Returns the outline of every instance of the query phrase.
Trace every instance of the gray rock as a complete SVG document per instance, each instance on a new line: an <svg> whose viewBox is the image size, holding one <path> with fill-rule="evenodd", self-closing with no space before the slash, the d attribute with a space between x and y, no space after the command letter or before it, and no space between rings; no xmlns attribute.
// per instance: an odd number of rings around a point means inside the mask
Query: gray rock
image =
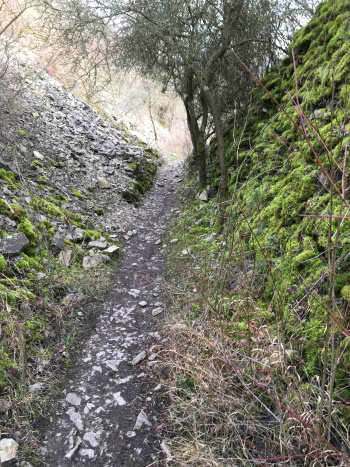
<svg viewBox="0 0 350 467"><path fill-rule="evenodd" d="M74 407L71 407L66 413L68 414L70 419L75 425L78 430L82 431L84 427L83 421L82 418L80 414L76 412Z"/></svg>
<svg viewBox="0 0 350 467"><path fill-rule="evenodd" d="M214 232L207 237L205 239L206 242L210 242L214 239L217 234Z"/></svg>
<svg viewBox="0 0 350 467"><path fill-rule="evenodd" d="M83 240L85 236L85 231L81 229L77 228L75 228L72 233L68 235L65 237L67 240L75 242Z"/></svg>
<svg viewBox="0 0 350 467"><path fill-rule="evenodd" d="M62 266L65 267L69 267L70 264L73 256L73 251L71 250L64 250L66 251L61 251L59 255L59 260Z"/></svg>
<svg viewBox="0 0 350 467"><path fill-rule="evenodd" d="M146 353L145 351L141 351L132 361L132 365L134 365L134 366L146 359L147 354Z"/></svg>
<svg viewBox="0 0 350 467"><path fill-rule="evenodd" d="M0 215L0 229L4 230L7 232L13 232L16 228L17 224L6 216Z"/></svg>
<svg viewBox="0 0 350 467"><path fill-rule="evenodd" d="M14 440L10 438L5 438L0 441L0 465L2 465L6 462L10 462L16 459L17 455L18 447L18 443Z"/></svg>
<svg viewBox="0 0 350 467"><path fill-rule="evenodd" d="M103 253L108 255L112 257L118 256L117 255L120 248L119 247L115 245L111 245L111 246L104 250Z"/></svg>
<svg viewBox="0 0 350 467"><path fill-rule="evenodd" d="M65 400L70 404L75 406L79 406L81 403L81 397L74 393L68 393Z"/></svg>
<svg viewBox="0 0 350 467"><path fill-rule="evenodd" d="M140 303L139 301L139 306L144 307L145 307L149 304L145 301L141 301Z"/></svg>
<svg viewBox="0 0 350 467"><path fill-rule="evenodd" d="M103 177L97 177L97 181L100 188L104 189L108 189L112 188L109 182Z"/></svg>
<svg viewBox="0 0 350 467"><path fill-rule="evenodd" d="M91 256L85 256L83 260L83 269L88 270L96 267L100 264L104 262L106 262L110 260L109 256L101 254L97 254L99 255Z"/></svg>
<svg viewBox="0 0 350 467"><path fill-rule="evenodd" d="M107 248L108 245L107 242L104 242L97 240L93 241L90 241L88 244L88 248L97 248L102 250Z"/></svg>
<svg viewBox="0 0 350 467"><path fill-rule="evenodd" d="M1 238L0 243L0 253L7 255L16 255L20 254L23 249L30 245L29 241L25 234L21 232Z"/></svg>
<svg viewBox="0 0 350 467"><path fill-rule="evenodd" d="M95 447L99 446L99 444L96 439L95 434L92 432L86 432L84 436L83 435L83 440L88 442L91 446L91 447Z"/></svg>
<svg viewBox="0 0 350 467"><path fill-rule="evenodd" d="M43 160L46 158L38 151L33 151L33 154L35 159Z"/></svg>
<svg viewBox="0 0 350 467"><path fill-rule="evenodd" d="M65 234L64 232L56 231L53 237L53 243L57 248L62 249L65 247Z"/></svg>
<svg viewBox="0 0 350 467"><path fill-rule="evenodd" d="M82 449L79 451L79 455L86 457L89 459L94 459L95 457L95 451L91 449Z"/></svg>
<svg viewBox="0 0 350 467"><path fill-rule="evenodd" d="M36 383L32 385L30 385L28 389L30 393L34 395L38 395L44 393L47 389L47 385L43 383Z"/></svg>
<svg viewBox="0 0 350 467"><path fill-rule="evenodd" d="M164 312L162 311L164 311L162 307L158 307L152 310L152 316L156 316L162 313Z"/></svg>
<svg viewBox="0 0 350 467"><path fill-rule="evenodd" d="M207 202L208 200L208 194L206 190L205 190L197 196L198 199L202 201Z"/></svg>
<svg viewBox="0 0 350 467"><path fill-rule="evenodd" d="M143 409L142 409L137 418L133 430L138 430L144 425L150 426L152 425Z"/></svg>
<svg viewBox="0 0 350 467"><path fill-rule="evenodd" d="M78 437L75 445L64 457L67 459L71 460L74 456L78 450L82 442L82 439L79 437Z"/></svg>
<svg viewBox="0 0 350 467"><path fill-rule="evenodd" d="M10 401L6 399L0 399L0 413L5 413L10 409L12 405L11 401Z"/></svg>

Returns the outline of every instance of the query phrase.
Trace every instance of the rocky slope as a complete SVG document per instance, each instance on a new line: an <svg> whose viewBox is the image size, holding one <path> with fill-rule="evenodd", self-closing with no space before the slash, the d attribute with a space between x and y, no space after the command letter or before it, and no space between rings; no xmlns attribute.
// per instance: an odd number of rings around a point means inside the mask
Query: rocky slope
<svg viewBox="0 0 350 467"><path fill-rule="evenodd" d="M2 99L3 116L0 128L0 290L0 423L2 436L7 437L15 427L21 429L22 423L15 422L17 415L25 420L32 408L31 403L40 403L37 399L47 386L48 373L53 374L49 363L67 357L69 335L81 336L85 333L81 323L89 319L89 302L103 293L108 277L108 264L114 264L122 243L134 236L134 220L137 213L137 203L153 183L153 178L161 162L159 153L127 132L113 117L103 116L87 104L63 88L59 83L40 71L36 71L25 62L18 69L12 68L1 83ZM24 390L15 402L18 386ZM26 397L28 403L25 408L21 403ZM80 303L80 313L73 307ZM20 93L15 89L19 82ZM6 96L14 96L11 102Z"/></svg>

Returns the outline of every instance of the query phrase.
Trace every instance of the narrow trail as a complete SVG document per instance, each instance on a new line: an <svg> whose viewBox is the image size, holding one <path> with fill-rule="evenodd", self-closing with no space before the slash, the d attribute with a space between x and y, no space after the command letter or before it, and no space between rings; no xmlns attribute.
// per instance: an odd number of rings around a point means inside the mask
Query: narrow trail
<svg viewBox="0 0 350 467"><path fill-rule="evenodd" d="M66 386L67 390L58 405L59 410L52 414L46 429L42 446L46 466L74 466L117 467L162 465L161 438L157 432L164 398L157 381L153 381L151 368L157 366L157 347L160 343L160 330L163 314L160 294L163 277L163 264L162 247L164 230L175 207L176 189L181 173L181 162L172 162L162 167L154 186L141 207L137 224L131 229L137 231L126 246L119 271L116 276L114 286L107 298L97 322L95 330L79 356L71 377ZM135 363L135 357L140 359L140 363Z"/></svg>

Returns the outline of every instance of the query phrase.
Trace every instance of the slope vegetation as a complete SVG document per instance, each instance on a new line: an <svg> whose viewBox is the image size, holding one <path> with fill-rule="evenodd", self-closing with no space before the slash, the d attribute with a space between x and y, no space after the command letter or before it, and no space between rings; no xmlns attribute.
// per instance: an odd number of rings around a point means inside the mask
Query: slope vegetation
<svg viewBox="0 0 350 467"><path fill-rule="evenodd" d="M229 164L231 197L226 210L226 222L222 232L215 231L216 199L205 201L207 192L193 200L196 183L192 180L185 192L187 199L181 221L174 224L174 234L178 240L171 248L169 266L176 276L175 283L189 291L181 300L182 320L171 327L172 350L170 356L175 367L173 419L188 435L184 441L187 448L177 454L184 465L221 465L229 461L239 465L250 465L251 461L276 465L286 461L293 465L347 465L349 448L347 434L350 394L348 385L350 356L348 323L350 294L349 257L350 229L349 176L350 114L350 17L347 0L322 2L310 23L295 34L288 57L268 72L251 96L251 101L226 122L226 156ZM219 183L215 141L210 148L211 194Z"/></svg>

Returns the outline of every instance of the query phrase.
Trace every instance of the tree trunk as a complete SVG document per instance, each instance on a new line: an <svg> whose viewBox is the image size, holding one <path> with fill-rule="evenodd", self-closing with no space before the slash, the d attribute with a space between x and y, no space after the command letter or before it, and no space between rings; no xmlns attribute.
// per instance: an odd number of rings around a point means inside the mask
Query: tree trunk
<svg viewBox="0 0 350 467"><path fill-rule="evenodd" d="M214 121L215 131L218 147L218 155L220 170L219 202L224 205L228 198L228 182L229 180L227 166L225 156L225 149L224 140L223 127L216 104L213 96L211 92L207 87L203 89L204 96L207 102L212 116Z"/></svg>

